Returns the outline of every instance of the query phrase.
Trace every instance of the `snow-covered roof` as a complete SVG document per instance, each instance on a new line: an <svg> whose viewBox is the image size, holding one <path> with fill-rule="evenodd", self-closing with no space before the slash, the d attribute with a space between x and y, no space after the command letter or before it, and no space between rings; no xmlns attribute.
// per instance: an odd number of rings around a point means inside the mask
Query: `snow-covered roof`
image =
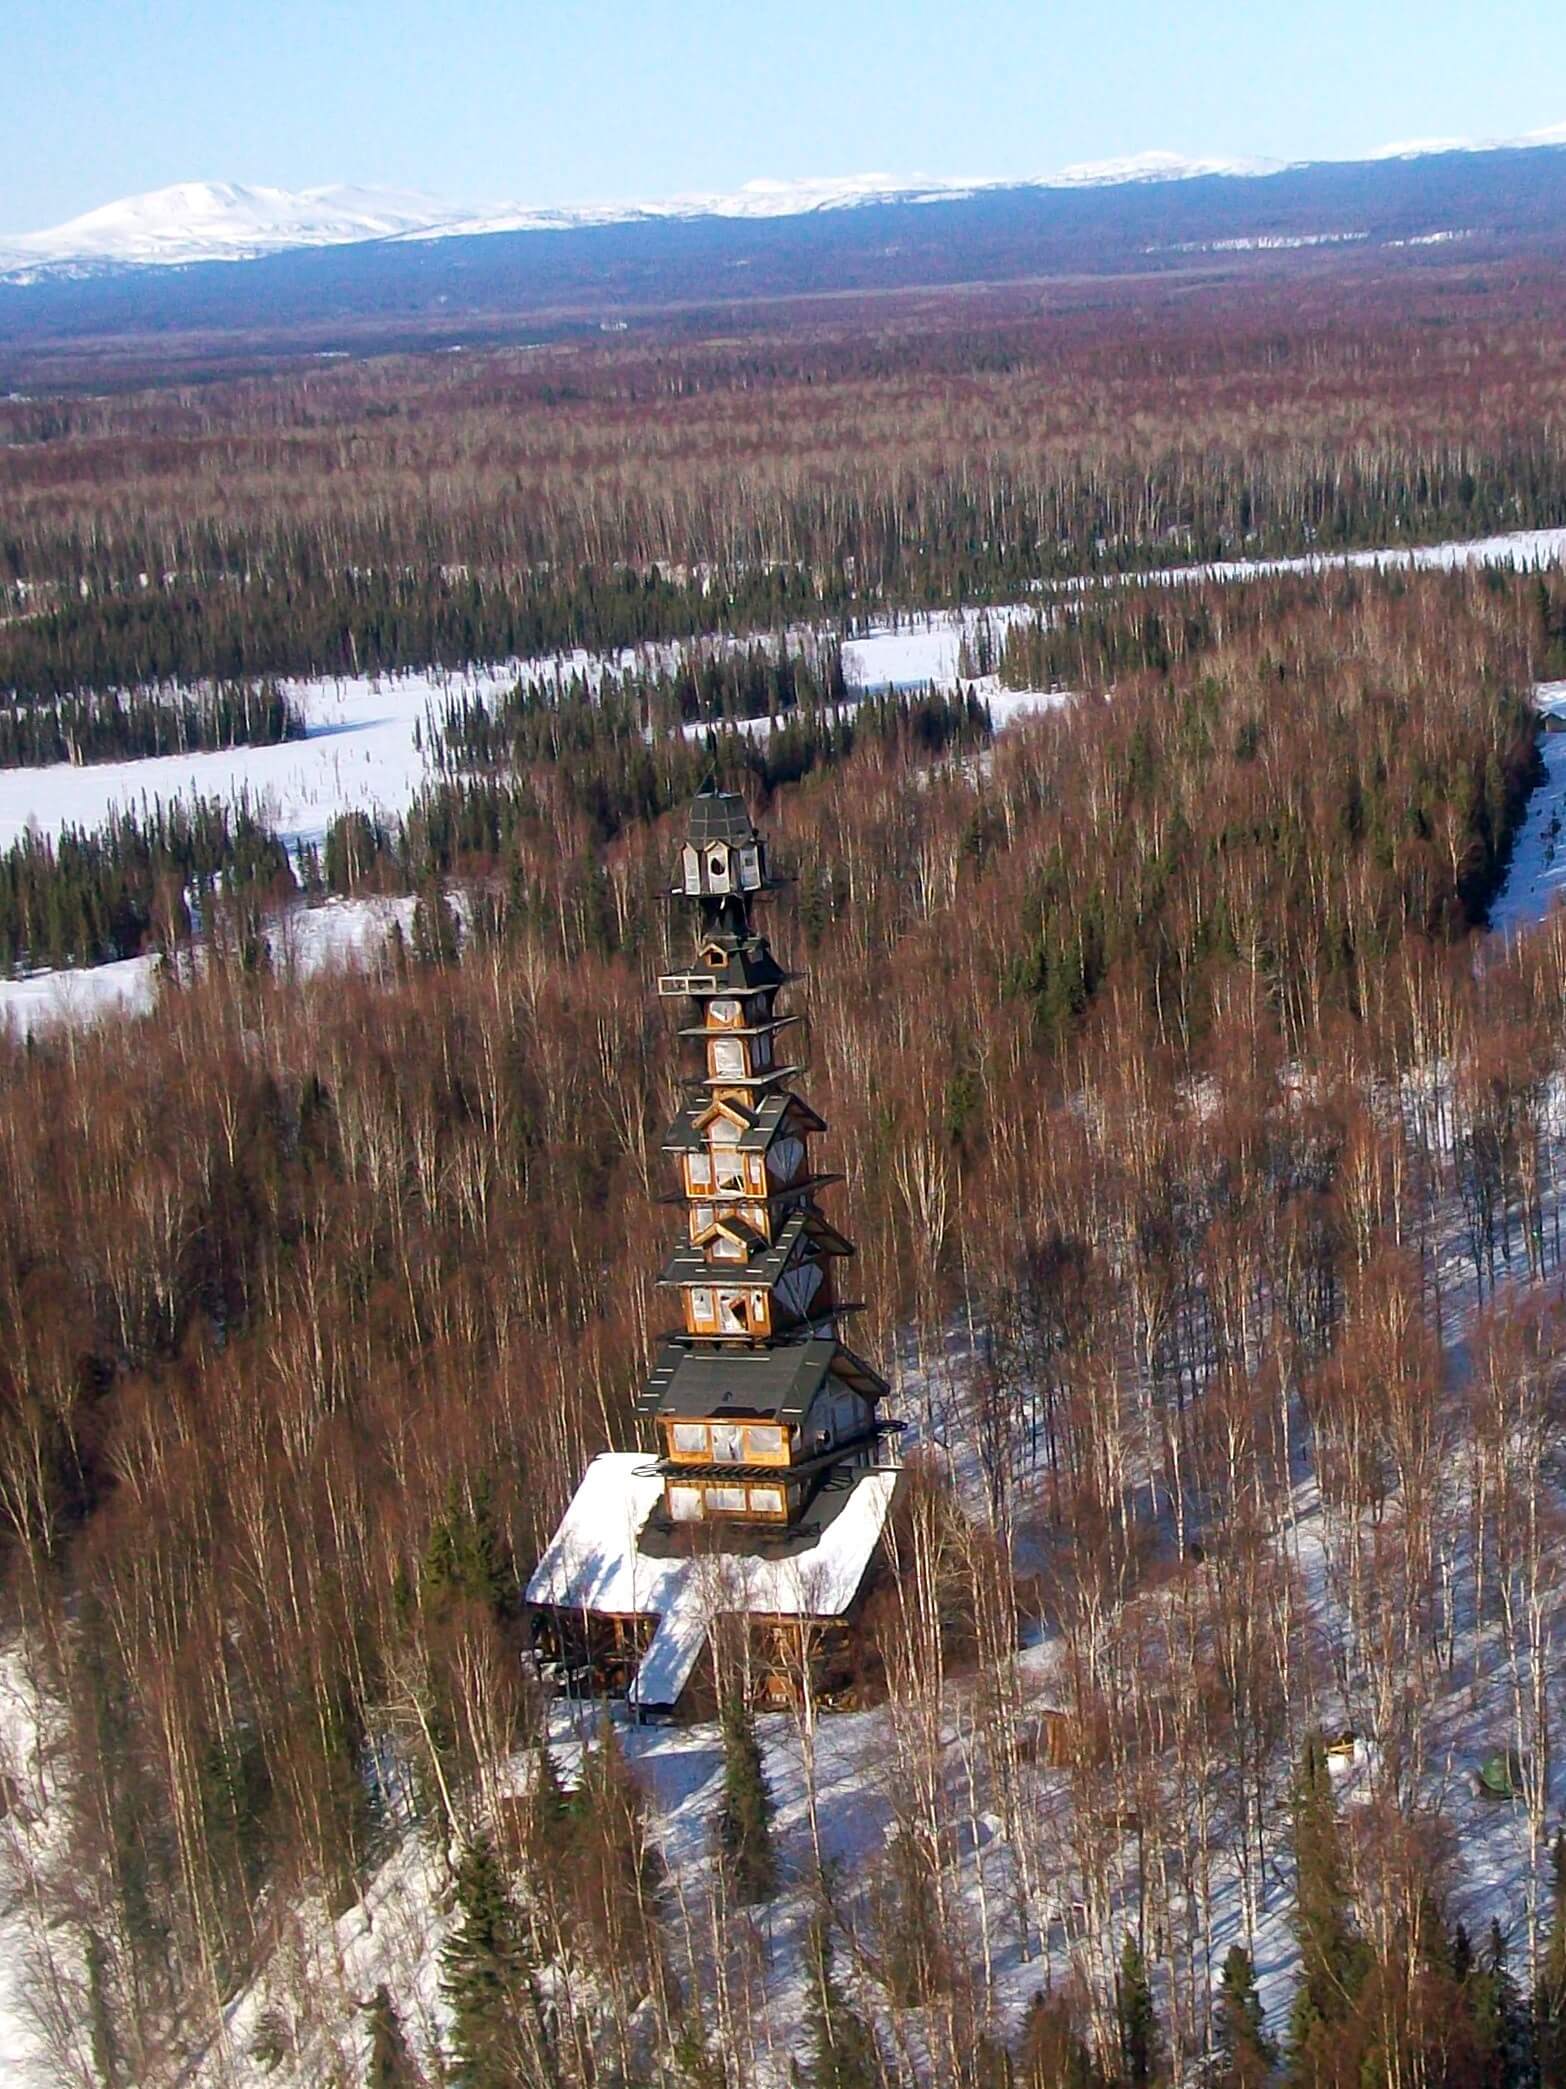
<svg viewBox="0 0 1566 2089"><path fill-rule="evenodd" d="M630 1692L631 1702L647 1707L673 1706L695 1666L712 1620L720 1614L826 1618L843 1616L852 1606L889 1513L899 1474L889 1469L859 1474L844 1505L821 1529L816 1542L773 1556L718 1552L658 1557L640 1549L640 1534L662 1493L662 1481L640 1452L603 1453L593 1460L526 1589L529 1603L621 1615L654 1615L661 1620Z"/></svg>

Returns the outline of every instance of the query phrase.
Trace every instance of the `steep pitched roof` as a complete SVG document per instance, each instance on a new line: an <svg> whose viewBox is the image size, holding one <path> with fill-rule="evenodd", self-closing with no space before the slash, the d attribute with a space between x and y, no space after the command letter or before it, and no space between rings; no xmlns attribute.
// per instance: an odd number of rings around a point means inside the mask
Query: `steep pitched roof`
<svg viewBox="0 0 1566 2089"><path fill-rule="evenodd" d="M871 1400L879 1399L889 1389L874 1371L831 1337L812 1337L806 1341L747 1351L693 1349L674 1342L663 1347L636 1405L641 1411L682 1418L757 1419L800 1424L829 1376L836 1376Z"/></svg>
<svg viewBox="0 0 1566 2089"><path fill-rule="evenodd" d="M731 1095L715 1100L702 1099L682 1110L669 1127L662 1142L664 1151L684 1152L706 1148L705 1128L718 1116L725 1116L740 1129L730 1150L748 1153L763 1152L785 1131L800 1130L819 1132L827 1129L823 1120L795 1095L774 1092L750 1109Z"/></svg>
<svg viewBox="0 0 1566 2089"><path fill-rule="evenodd" d="M713 1265L697 1246L679 1245L657 1278L660 1284L673 1286L719 1283L771 1287L781 1278L798 1248L824 1255L845 1256L854 1254L853 1246L817 1212L809 1209L790 1213L775 1242L758 1247L744 1267Z"/></svg>
<svg viewBox="0 0 1566 2089"><path fill-rule="evenodd" d="M757 835L744 800L737 793L719 792L702 792L692 801L687 828L688 839L698 847L717 841L739 846L756 841Z"/></svg>

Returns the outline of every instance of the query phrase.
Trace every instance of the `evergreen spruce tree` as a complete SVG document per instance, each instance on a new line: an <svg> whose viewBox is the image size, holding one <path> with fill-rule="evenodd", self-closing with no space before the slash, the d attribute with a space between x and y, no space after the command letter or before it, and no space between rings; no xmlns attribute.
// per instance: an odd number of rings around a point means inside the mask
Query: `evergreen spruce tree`
<svg viewBox="0 0 1566 2089"><path fill-rule="evenodd" d="M939 1927L928 1858L911 1826L904 1824L893 1833L886 1852L886 1889L881 1921L883 1974L894 2002L900 2007L920 2007L947 1984L950 1972L949 1956Z"/></svg>
<svg viewBox="0 0 1566 2089"><path fill-rule="evenodd" d="M412 922L411 944L415 962L427 967L449 966L457 962L460 952L461 933L456 914L438 879L432 877L416 901Z"/></svg>
<svg viewBox="0 0 1566 2089"><path fill-rule="evenodd" d="M498 1616L504 1611L515 1582L507 1573L503 1540L495 1525L489 1477L482 1473L466 1488L455 1478L450 1482L443 1511L430 1530L421 1570L421 1595L425 1605L437 1611L454 1596L484 1604Z"/></svg>
<svg viewBox="0 0 1566 2089"><path fill-rule="evenodd" d="M808 1933L806 1962L810 1978L807 2018L810 2057L807 2067L796 2071L802 2089L877 2089L881 2073L873 2032L841 1992L835 1975L830 1912L824 1905L814 1916Z"/></svg>
<svg viewBox="0 0 1566 2089"><path fill-rule="evenodd" d="M1534 2015L1539 2089L1566 2089L1566 1831L1556 1837L1551 1860L1551 1925L1535 1998Z"/></svg>
<svg viewBox="0 0 1566 2089"><path fill-rule="evenodd" d="M1530 2014L1509 1967L1505 1938L1498 1921L1492 1921L1485 1951L1476 1961L1469 1948L1467 1973L1458 1973L1468 2005L1483 2081L1490 2089L1525 2089L1532 2072L1532 2028ZM1454 1972L1461 1968L1463 1938L1460 1930L1453 1950Z"/></svg>
<svg viewBox="0 0 1566 2089"><path fill-rule="evenodd" d="M1348 2016L1368 1970L1367 1953L1353 1923L1345 1880L1338 1824L1325 1751L1319 1733L1308 1733L1294 1790L1293 1833L1296 1874L1295 1930L1301 1953L1301 1975L1291 2014L1288 2045L1290 2079L1297 2083L1314 2082L1327 2068L1331 2031Z"/></svg>
<svg viewBox="0 0 1566 2089"><path fill-rule="evenodd" d="M382 1984L377 1990L370 2006L370 2051L366 2077L366 2089L424 2089L424 2078L409 2045L387 1988Z"/></svg>
<svg viewBox="0 0 1566 2089"><path fill-rule="evenodd" d="M534 1777L530 1795L530 1831L542 1841L556 1834L570 1815L571 1805L550 1747L547 1732L541 1729L536 1743Z"/></svg>
<svg viewBox="0 0 1566 2089"><path fill-rule="evenodd" d="M1468 1981L1475 1968L1475 1959L1471 1941L1464 1924L1459 1920L1453 1931L1450 1956L1452 1977L1460 1986Z"/></svg>
<svg viewBox="0 0 1566 2089"><path fill-rule="evenodd" d="M452 2013L451 2043L454 2063L450 2078L455 2089L515 2089L517 2048L512 2025L521 2005L526 1973L518 1916L501 1867L489 1839L478 1835L463 1847L456 1879L457 1923L442 1952L442 1989Z"/></svg>
<svg viewBox="0 0 1566 2089"><path fill-rule="evenodd" d="M1237 1944L1227 1952L1222 1971L1215 2026L1215 2064L1211 2076L1216 2089L1257 2089L1268 2080L1277 2059L1277 2046L1264 2030L1263 2014L1250 1953Z"/></svg>
<svg viewBox="0 0 1566 2089"><path fill-rule="evenodd" d="M1160 2062L1158 2025L1148 1968L1144 1954L1134 1935L1128 1932L1125 1938L1116 1990L1116 2011L1123 2080L1128 2089L1145 2089L1158 2078Z"/></svg>
<svg viewBox="0 0 1566 2089"><path fill-rule="evenodd" d="M740 1900L752 1904L769 1898L776 1886L776 1868L770 1830L772 1807L753 1715L737 1693L726 1700L721 1713L721 1732L725 1757L724 1785L717 1826L719 1846Z"/></svg>

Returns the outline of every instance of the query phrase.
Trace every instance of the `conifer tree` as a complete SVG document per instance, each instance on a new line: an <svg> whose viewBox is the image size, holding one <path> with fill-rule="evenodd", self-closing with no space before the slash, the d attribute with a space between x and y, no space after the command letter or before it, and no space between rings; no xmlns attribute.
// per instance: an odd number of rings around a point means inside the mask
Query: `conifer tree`
<svg viewBox="0 0 1566 2089"><path fill-rule="evenodd" d="M1566 2089L1566 1831L1557 1836L1551 1856L1551 1925L1538 1985L1534 2008L1539 2089Z"/></svg>
<svg viewBox="0 0 1566 2089"><path fill-rule="evenodd" d="M1469 1980L1475 1969L1475 1958L1470 1937L1463 1922L1457 1921L1452 1935L1450 1957L1450 1968L1453 1979L1461 1986Z"/></svg>
<svg viewBox="0 0 1566 2089"><path fill-rule="evenodd" d="M813 1917L808 1935L806 1961L810 1977L807 2016L810 2060L798 2079L810 2089L876 2089L881 2074L873 2031L842 1994L834 1969L830 1911L823 1905Z"/></svg>
<svg viewBox="0 0 1566 2089"><path fill-rule="evenodd" d="M457 1923L442 1953L442 1989L452 2013L451 2041L454 2064L450 2078L456 2089L512 2089L516 2078L517 2043L513 2028L527 1982L519 1919L501 1867L489 1839L479 1834L464 1846L458 1863L456 1881Z"/></svg>
<svg viewBox="0 0 1566 2089"><path fill-rule="evenodd" d="M444 1511L431 1528L422 1566L421 1593L426 1604L437 1609L454 1596L483 1604L498 1616L504 1609L511 1588L506 1571L503 1542L495 1526L488 1475L482 1474L466 1489L454 1478L449 1486Z"/></svg>
<svg viewBox="0 0 1566 2089"><path fill-rule="evenodd" d="M557 1832L570 1813L570 1803L549 1743L547 1732L541 1729L536 1743L534 1777L530 1794L530 1831L543 1841Z"/></svg>
<svg viewBox="0 0 1566 2089"><path fill-rule="evenodd" d="M387 1988L384 1984L377 1988L370 2007L370 2051L366 2077L366 2089L424 2089L424 2077L414 2057Z"/></svg>
<svg viewBox="0 0 1566 2089"><path fill-rule="evenodd" d="M1215 2027L1215 2064L1212 2077L1216 2089L1256 2089L1268 2079L1278 2057L1275 2042L1266 2034L1251 1956L1241 1945L1230 1948L1223 1964Z"/></svg>
<svg viewBox="0 0 1566 2089"><path fill-rule="evenodd" d="M1326 1755L1319 1732L1308 1733L1293 1794L1293 1834L1296 1877L1295 1931L1301 1950L1301 1974L1292 2010L1289 2033L1289 2075L1295 2083L1315 2082L1324 2071L1331 2028L1347 2017L1367 1972L1367 1954L1353 1922L1345 1880L1339 1830Z"/></svg>
<svg viewBox="0 0 1566 2089"><path fill-rule="evenodd" d="M770 1829L772 1806L753 1715L737 1693L726 1700L721 1713L721 1732L724 1751L724 1785L717 1826L718 1843L738 1896L748 1904L768 1899L776 1887L776 1867Z"/></svg>
<svg viewBox="0 0 1566 2089"><path fill-rule="evenodd" d="M1130 2089L1146 2089L1157 2077L1159 2069L1159 2043L1157 2017L1145 1955L1132 1932L1125 1936L1116 1991L1116 2012L1123 2079Z"/></svg>
<svg viewBox="0 0 1566 2089"><path fill-rule="evenodd" d="M1454 1971L1458 1971L1468 2001L1474 2037L1485 2082L1492 2089L1522 2089L1531 2077L1532 2024L1519 1987L1509 1968L1506 1942L1498 1920L1492 1921L1485 1951L1475 1962L1470 1948L1466 1977L1461 1972L1463 1936L1454 1941Z"/></svg>
<svg viewBox="0 0 1566 2089"><path fill-rule="evenodd" d="M457 962L460 951L461 932L456 914L437 878L432 877L416 901L412 922L412 949L415 962L427 967L448 966Z"/></svg>

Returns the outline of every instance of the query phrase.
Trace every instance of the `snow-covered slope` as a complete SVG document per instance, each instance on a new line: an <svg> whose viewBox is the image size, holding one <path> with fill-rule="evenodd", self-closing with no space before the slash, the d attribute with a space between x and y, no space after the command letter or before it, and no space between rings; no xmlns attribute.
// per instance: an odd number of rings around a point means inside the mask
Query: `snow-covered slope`
<svg viewBox="0 0 1566 2089"><path fill-rule="evenodd" d="M878 203L929 203L1011 186L1070 187L1184 179L1207 174L1246 175L1272 171L1272 162L1185 158L1163 151L1073 166L1037 181L900 177L884 173L792 180L756 179L733 192L571 207L502 203L461 210L415 193L336 186L297 191L226 183L188 182L111 203L46 231L0 237L0 271L9 276L245 259L279 251L402 237L424 239L676 219L789 217Z"/></svg>
<svg viewBox="0 0 1566 2089"><path fill-rule="evenodd" d="M219 182L186 182L108 204L51 229L0 239L0 265L10 274L248 259L280 250L376 240L435 225L460 215L426 196L341 185L297 191Z"/></svg>
<svg viewBox="0 0 1566 2089"><path fill-rule="evenodd" d="M297 191L221 182L187 182L114 202L47 230L0 236L0 282L142 267L242 260L287 250L387 240L421 240L686 219L760 220L891 204L927 204L1011 189L1097 188L1184 181L1205 177L1253 178L1316 164L1154 151L1076 163L1043 176L956 178L867 174L785 180L758 178L733 191L577 206L534 206L510 202L463 209L419 193L336 185ZM1361 157L1381 161L1449 153L1566 146L1566 124L1502 140L1431 139L1396 143Z"/></svg>
<svg viewBox="0 0 1566 2089"><path fill-rule="evenodd" d="M1276 162L1214 158L1194 159L1155 150L1119 159L1079 163L1052 175L1026 180L1004 177L946 178L871 173L840 177L809 177L795 180L755 179L731 194L695 194L658 201L551 209L504 205L415 231L406 236L424 239L653 220L713 218L756 219L799 216L876 204L921 204L959 199L1007 188L1067 188L1192 179L1204 175L1252 176L1278 170Z"/></svg>

